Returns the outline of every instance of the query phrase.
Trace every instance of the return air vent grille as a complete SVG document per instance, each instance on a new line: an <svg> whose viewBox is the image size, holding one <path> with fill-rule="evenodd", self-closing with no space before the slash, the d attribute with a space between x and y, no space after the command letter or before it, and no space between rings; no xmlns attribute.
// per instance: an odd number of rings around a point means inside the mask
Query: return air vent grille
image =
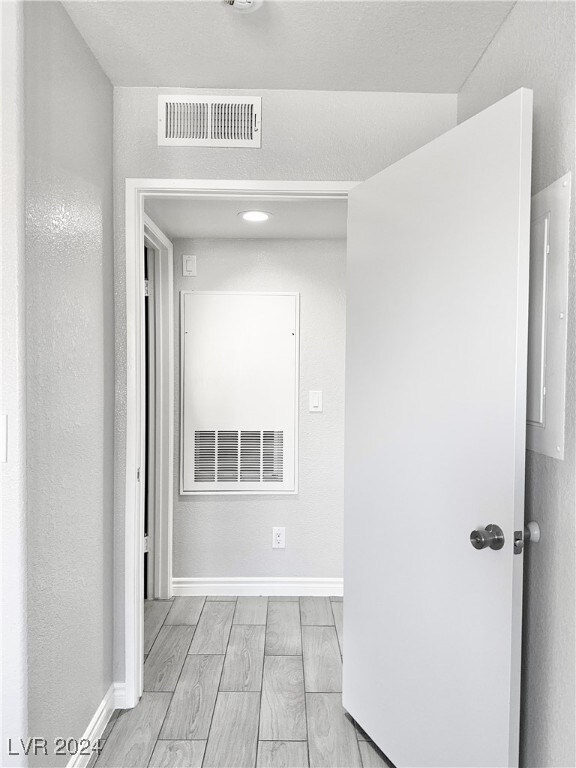
<svg viewBox="0 0 576 768"><path fill-rule="evenodd" d="M195 456L194 479L196 483L231 483L235 482L266 483L283 483L284 438L283 431L276 430L256 431L233 430L211 431L195 431Z"/></svg>
<svg viewBox="0 0 576 768"><path fill-rule="evenodd" d="M173 96L158 96L158 144L162 146L257 147L261 147L261 98L240 98Z"/></svg>

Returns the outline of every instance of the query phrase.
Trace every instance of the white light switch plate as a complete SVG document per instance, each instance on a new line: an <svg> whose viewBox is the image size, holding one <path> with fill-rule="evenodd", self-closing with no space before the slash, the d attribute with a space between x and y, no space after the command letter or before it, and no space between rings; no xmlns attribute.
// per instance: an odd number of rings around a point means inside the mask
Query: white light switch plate
<svg viewBox="0 0 576 768"><path fill-rule="evenodd" d="M197 272L196 267L196 255L182 255L182 273L184 277L192 277L196 276Z"/></svg>
<svg viewBox="0 0 576 768"><path fill-rule="evenodd" d="M309 391L309 412L323 412L323 395L322 391Z"/></svg>

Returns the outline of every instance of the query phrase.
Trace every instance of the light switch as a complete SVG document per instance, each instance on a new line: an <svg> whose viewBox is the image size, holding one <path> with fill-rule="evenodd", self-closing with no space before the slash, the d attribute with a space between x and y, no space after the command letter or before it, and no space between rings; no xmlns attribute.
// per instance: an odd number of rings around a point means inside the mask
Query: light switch
<svg viewBox="0 0 576 768"><path fill-rule="evenodd" d="M196 255L182 255L183 263L183 271L182 273L184 277L193 277L197 275L196 268Z"/></svg>
<svg viewBox="0 0 576 768"><path fill-rule="evenodd" d="M309 412L322 412L323 408L323 402L322 391L309 391Z"/></svg>

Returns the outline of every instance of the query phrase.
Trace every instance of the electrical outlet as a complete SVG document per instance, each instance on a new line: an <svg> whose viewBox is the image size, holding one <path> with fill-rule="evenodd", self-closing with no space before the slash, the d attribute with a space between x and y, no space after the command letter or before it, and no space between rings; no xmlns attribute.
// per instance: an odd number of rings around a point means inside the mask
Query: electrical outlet
<svg viewBox="0 0 576 768"><path fill-rule="evenodd" d="M272 548L285 548L285 527L272 527Z"/></svg>

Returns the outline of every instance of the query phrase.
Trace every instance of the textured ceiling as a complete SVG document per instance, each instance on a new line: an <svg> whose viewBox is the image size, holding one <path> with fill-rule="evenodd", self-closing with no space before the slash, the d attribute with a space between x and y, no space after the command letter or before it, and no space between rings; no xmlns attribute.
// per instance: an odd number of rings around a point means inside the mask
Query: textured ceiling
<svg viewBox="0 0 576 768"><path fill-rule="evenodd" d="M400 0L264 0L262 7L254 13L242 14L218 0L155 1L75 0L63 4L114 85L207 88L438 92L457 92L515 3L477 0L407 2Z"/></svg>
<svg viewBox="0 0 576 768"><path fill-rule="evenodd" d="M346 237L347 212L347 200L324 201L318 200L264 201L260 203L254 200L197 199L187 198L153 198L146 201L145 209L152 219L169 237L175 238L290 239L338 239ZM252 223L241 220L237 213L253 209L263 210L272 214L270 219L263 223Z"/></svg>

